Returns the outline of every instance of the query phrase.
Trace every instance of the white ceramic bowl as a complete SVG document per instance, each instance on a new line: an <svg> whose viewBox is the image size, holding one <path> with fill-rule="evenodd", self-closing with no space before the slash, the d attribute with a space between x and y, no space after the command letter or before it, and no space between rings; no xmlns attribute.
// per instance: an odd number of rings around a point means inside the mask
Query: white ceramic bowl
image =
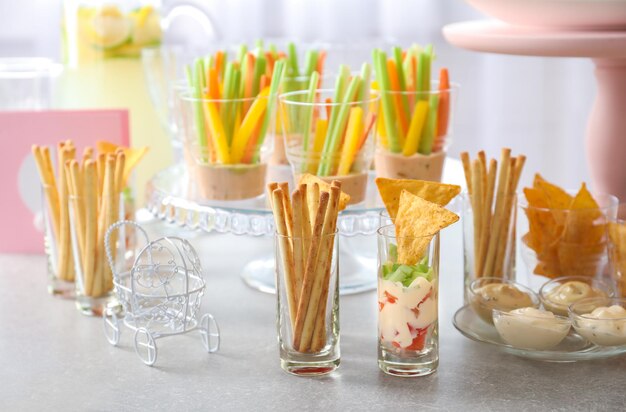
<svg viewBox="0 0 626 412"><path fill-rule="evenodd" d="M569 29L600 30L607 30L626 29L626 0L465 0L471 5L485 14L512 24L539 27Z"/></svg>

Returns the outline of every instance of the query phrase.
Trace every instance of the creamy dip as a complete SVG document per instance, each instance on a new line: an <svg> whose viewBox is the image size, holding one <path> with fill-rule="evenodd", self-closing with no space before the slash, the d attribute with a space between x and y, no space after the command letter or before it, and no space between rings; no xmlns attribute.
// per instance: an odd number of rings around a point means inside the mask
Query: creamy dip
<svg viewBox="0 0 626 412"><path fill-rule="evenodd" d="M578 333L590 341L601 346L617 346L626 344L626 309L618 305L614 305L609 307L599 307L595 309L589 314L581 315L579 320L573 324Z"/></svg>
<svg viewBox="0 0 626 412"><path fill-rule="evenodd" d="M492 316L492 310L497 309L503 311L508 311L519 308L529 307L534 305L533 301L530 295L520 290L515 286L504 283L493 283L482 286L476 289L470 303L475 312L484 320L489 323L493 323Z"/></svg>
<svg viewBox="0 0 626 412"><path fill-rule="evenodd" d="M417 277L409 287L404 287L401 282L379 279L378 295L379 309L379 334L381 341L386 342L397 348L412 350L422 350L426 336L430 328L437 320L437 292L434 288L432 283L423 277Z"/></svg>
<svg viewBox="0 0 626 412"><path fill-rule="evenodd" d="M568 306L584 298L599 297L607 297L607 294L603 291L593 287L585 282L579 281L568 281L547 292L543 300L543 304L545 308L557 314L564 316L568 316Z"/></svg>
<svg viewBox="0 0 626 412"><path fill-rule="evenodd" d="M532 307L525 307L506 313L498 313L494 314L494 324L499 334L504 341L513 346L524 349L543 350L549 349L559 344L567 335L570 329L570 320L556 317L552 312L540 310Z"/></svg>
<svg viewBox="0 0 626 412"><path fill-rule="evenodd" d="M396 179L415 179L440 182L441 181L446 154L445 151L434 152L429 155L425 155L417 153L410 156L405 156L401 153L392 153L388 151L379 149L375 154L375 167L377 176L382 177Z"/></svg>

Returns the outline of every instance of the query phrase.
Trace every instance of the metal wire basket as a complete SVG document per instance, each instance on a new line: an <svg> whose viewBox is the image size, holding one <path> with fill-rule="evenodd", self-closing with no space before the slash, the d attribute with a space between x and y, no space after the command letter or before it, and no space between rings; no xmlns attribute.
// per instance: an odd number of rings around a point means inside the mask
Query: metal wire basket
<svg viewBox="0 0 626 412"><path fill-rule="evenodd" d="M208 313L202 315L200 309L205 287L200 260L194 249L187 240L177 237L163 237L151 241L143 228L134 221L119 221L110 227L105 236L105 245L107 256L113 275L115 291L123 307L123 320L112 309L103 312L104 332L108 342L115 346L119 343L121 323L134 331L134 344L136 353L145 364L151 366L156 362L157 354L156 341L161 338L183 334L196 330L200 332L205 349L210 353L218 351L220 342L220 336L218 324L212 315ZM119 230L119 239L125 239L125 226L132 226L143 239L145 244L135 255L131 269L127 270L116 265L116 256L123 260L126 254L123 247L112 249L111 236L114 231Z"/></svg>

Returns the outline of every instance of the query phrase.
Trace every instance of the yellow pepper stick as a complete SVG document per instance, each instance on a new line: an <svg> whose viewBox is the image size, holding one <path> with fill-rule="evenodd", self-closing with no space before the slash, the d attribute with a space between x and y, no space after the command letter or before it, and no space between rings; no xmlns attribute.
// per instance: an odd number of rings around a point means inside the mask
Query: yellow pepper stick
<svg viewBox="0 0 626 412"><path fill-rule="evenodd" d="M428 111L428 102L420 99L415 106L412 118L403 149L403 156L410 156L416 153L419 143L420 138L425 122Z"/></svg>
<svg viewBox="0 0 626 412"><path fill-rule="evenodd" d="M386 131L385 120L381 109L378 114L378 118L376 124L377 129L377 133L380 138L380 143L384 148L388 149L388 144L386 136ZM374 80L371 84L371 89L378 91L379 89L379 84Z"/></svg>
<svg viewBox="0 0 626 412"><path fill-rule="evenodd" d="M227 164L231 163L230 160L228 145L225 133L221 119L213 101L207 101L204 106L205 114L206 115L213 145L217 153L217 159L222 164Z"/></svg>
<svg viewBox="0 0 626 412"><path fill-rule="evenodd" d="M266 87L258 96L254 101L247 113L233 140L231 148L231 157L232 163L236 164L240 163L249 140L253 133L259 121L264 113L268 103L269 87Z"/></svg>
<svg viewBox="0 0 626 412"><path fill-rule="evenodd" d="M320 156L323 149L325 137L327 132L328 120L319 118L316 122L314 141L312 155L313 159L309 159L309 173L313 174L317 171L319 164Z"/></svg>
<svg viewBox="0 0 626 412"><path fill-rule="evenodd" d="M338 171L338 176L350 174L349 172L357 152L359 141L363 132L363 109L359 106L351 108L347 127L346 136L341 155Z"/></svg>

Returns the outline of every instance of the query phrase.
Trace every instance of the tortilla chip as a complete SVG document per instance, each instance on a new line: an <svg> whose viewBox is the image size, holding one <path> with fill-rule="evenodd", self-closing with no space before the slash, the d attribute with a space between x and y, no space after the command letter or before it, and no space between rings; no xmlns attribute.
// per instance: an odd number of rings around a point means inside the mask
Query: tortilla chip
<svg viewBox="0 0 626 412"><path fill-rule="evenodd" d="M610 222L608 228L610 243L609 251L610 261L613 267L613 273L621 296L626 297L626 223Z"/></svg>
<svg viewBox="0 0 626 412"><path fill-rule="evenodd" d="M413 265L418 263L422 258L427 250L431 240L440 230L454 223L459 220L459 216L436 204L423 199L403 189L400 196L399 208L395 221L398 252L398 263L402 264Z"/></svg>
<svg viewBox="0 0 626 412"><path fill-rule="evenodd" d="M540 174L536 174L533 184L533 188L542 190L547 202L547 207L554 209L569 209L574 198L566 192L566 191L559 187L546 181Z"/></svg>
<svg viewBox="0 0 626 412"><path fill-rule="evenodd" d="M563 234L562 240L569 243L596 244L605 240L606 226L604 216L597 203L591 194L583 183L579 191L573 200L568 213Z"/></svg>
<svg viewBox="0 0 626 412"><path fill-rule="evenodd" d="M390 217L394 220L397 215L401 193L404 190L423 199L441 206L445 206L462 191L460 186L435 182L409 179L392 179L379 177L375 179L378 190L388 212Z"/></svg>
<svg viewBox="0 0 626 412"><path fill-rule="evenodd" d="M306 173L299 176L298 184L311 184L318 183L320 191L325 191L330 192L331 184L323 180L316 176ZM340 211L345 209L349 203L351 197L342 190L340 195L339 204L339 209Z"/></svg>
<svg viewBox="0 0 626 412"><path fill-rule="evenodd" d="M148 147L132 148L116 145L116 144L104 141L97 141L96 146L98 153L110 154L114 154L118 149L122 149L125 155L125 161L123 177L124 183L124 187L126 187L129 176L142 158L146 155L149 149Z"/></svg>
<svg viewBox="0 0 626 412"><path fill-rule="evenodd" d="M587 245L583 244L572 244L563 242L558 245L558 256L560 267L560 276L583 276L594 277L602 275L607 265L607 247L606 243L592 244Z"/></svg>

